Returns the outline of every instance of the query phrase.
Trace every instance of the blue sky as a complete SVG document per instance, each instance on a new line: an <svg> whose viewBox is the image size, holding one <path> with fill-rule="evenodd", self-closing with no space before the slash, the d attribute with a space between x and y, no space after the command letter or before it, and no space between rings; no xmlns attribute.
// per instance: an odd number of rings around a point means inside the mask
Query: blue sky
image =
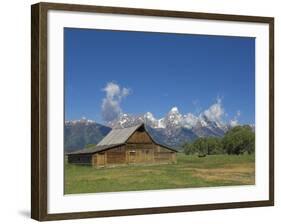
<svg viewBox="0 0 281 224"><path fill-rule="evenodd" d="M225 121L231 120L240 111L239 123L254 123L255 117L255 38L196 35L163 34L157 33L113 31L65 28L64 33L65 47L65 119L70 120L85 117L101 123L105 122L103 105L110 95L108 88L112 83L119 87L119 93L113 96L120 110L125 113L134 114L140 114L150 111L157 118L163 117L172 107L176 106L182 114L191 113L197 115L208 108L220 98L225 112L224 117Z"/></svg>

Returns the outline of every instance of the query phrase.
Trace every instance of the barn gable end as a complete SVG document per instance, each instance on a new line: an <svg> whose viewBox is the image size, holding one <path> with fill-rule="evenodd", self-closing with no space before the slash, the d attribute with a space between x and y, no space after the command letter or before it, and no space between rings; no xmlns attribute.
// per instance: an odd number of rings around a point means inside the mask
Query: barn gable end
<svg viewBox="0 0 281 224"><path fill-rule="evenodd" d="M150 136L145 130L140 128L141 129L136 130L128 139L126 142L127 143L135 143L148 144L152 144L153 142L152 138Z"/></svg>

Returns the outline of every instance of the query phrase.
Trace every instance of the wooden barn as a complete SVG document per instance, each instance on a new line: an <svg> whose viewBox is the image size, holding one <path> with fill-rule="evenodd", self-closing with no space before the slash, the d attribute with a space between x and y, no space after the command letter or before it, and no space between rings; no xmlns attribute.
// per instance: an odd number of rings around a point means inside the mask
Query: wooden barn
<svg viewBox="0 0 281 224"><path fill-rule="evenodd" d="M156 143L146 130L144 124L128 128L116 129L111 130L109 134L102 139L95 147L85 149L67 154L69 163L82 164L88 164L97 167L112 166L126 164L157 163L176 163L176 150L167 146L161 145L163 144Z"/></svg>

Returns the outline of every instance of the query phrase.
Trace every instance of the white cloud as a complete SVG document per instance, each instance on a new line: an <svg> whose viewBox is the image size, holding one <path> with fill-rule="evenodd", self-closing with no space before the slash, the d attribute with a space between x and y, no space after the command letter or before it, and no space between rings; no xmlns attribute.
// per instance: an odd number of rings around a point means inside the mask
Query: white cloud
<svg viewBox="0 0 281 224"><path fill-rule="evenodd" d="M238 119L241 115L241 113L239 109L236 113L236 114L233 119L232 118L229 122L229 125L232 127L234 127L238 125L239 125L239 123Z"/></svg>
<svg viewBox="0 0 281 224"><path fill-rule="evenodd" d="M109 82L103 89L104 90L106 94L105 98L103 98L102 103L102 113L103 119L107 122L113 121L114 120L119 117L122 112L122 110L120 106L121 101L127 96L130 94L130 89L126 88L122 88L117 84L113 82Z"/></svg>
<svg viewBox="0 0 281 224"><path fill-rule="evenodd" d="M130 93L130 89L126 88L123 88L122 91L122 97L125 97L129 95Z"/></svg>
<svg viewBox="0 0 281 224"><path fill-rule="evenodd" d="M196 99L192 101L192 103L195 113L197 113L198 114L202 109L200 105L200 103L198 99Z"/></svg>
<svg viewBox="0 0 281 224"><path fill-rule="evenodd" d="M208 109L203 112L203 116L204 115L209 119L207 120L213 121L222 122L223 117L225 116L225 112L223 107L222 104L221 98L217 98L216 103L215 103L208 108Z"/></svg>
<svg viewBox="0 0 281 224"><path fill-rule="evenodd" d="M237 117L240 117L241 113L239 109L236 114Z"/></svg>
<svg viewBox="0 0 281 224"><path fill-rule="evenodd" d="M234 119L232 119L231 121L230 119L229 125L232 127L234 127L238 125L238 120Z"/></svg>

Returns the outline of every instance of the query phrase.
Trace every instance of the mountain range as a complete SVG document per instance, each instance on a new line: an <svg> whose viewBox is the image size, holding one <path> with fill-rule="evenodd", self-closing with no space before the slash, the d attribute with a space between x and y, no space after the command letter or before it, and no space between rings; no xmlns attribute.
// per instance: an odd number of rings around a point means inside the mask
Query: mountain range
<svg viewBox="0 0 281 224"><path fill-rule="evenodd" d="M175 147L181 146L184 142L191 141L199 137L208 137L212 136L217 137L221 137L231 128L237 124L237 122L233 122L225 123L223 122L215 116L210 116L206 111L196 116L190 113L184 115L180 113L177 107L173 107L164 118L156 119L152 113L148 112L142 115L137 116L123 113L118 118L110 122L106 125L99 124L92 120L87 120L85 117L80 120L65 121L65 150L68 152L77 150L83 148L88 144L97 144L111 129L128 127L143 123L144 123L148 131L155 140L160 143Z"/></svg>
<svg viewBox="0 0 281 224"><path fill-rule="evenodd" d="M64 127L64 147L66 152L70 152L78 150L83 148L89 144L95 144L99 142L102 138L110 132L111 128L97 123L94 121L83 118L80 120L66 121Z"/></svg>

